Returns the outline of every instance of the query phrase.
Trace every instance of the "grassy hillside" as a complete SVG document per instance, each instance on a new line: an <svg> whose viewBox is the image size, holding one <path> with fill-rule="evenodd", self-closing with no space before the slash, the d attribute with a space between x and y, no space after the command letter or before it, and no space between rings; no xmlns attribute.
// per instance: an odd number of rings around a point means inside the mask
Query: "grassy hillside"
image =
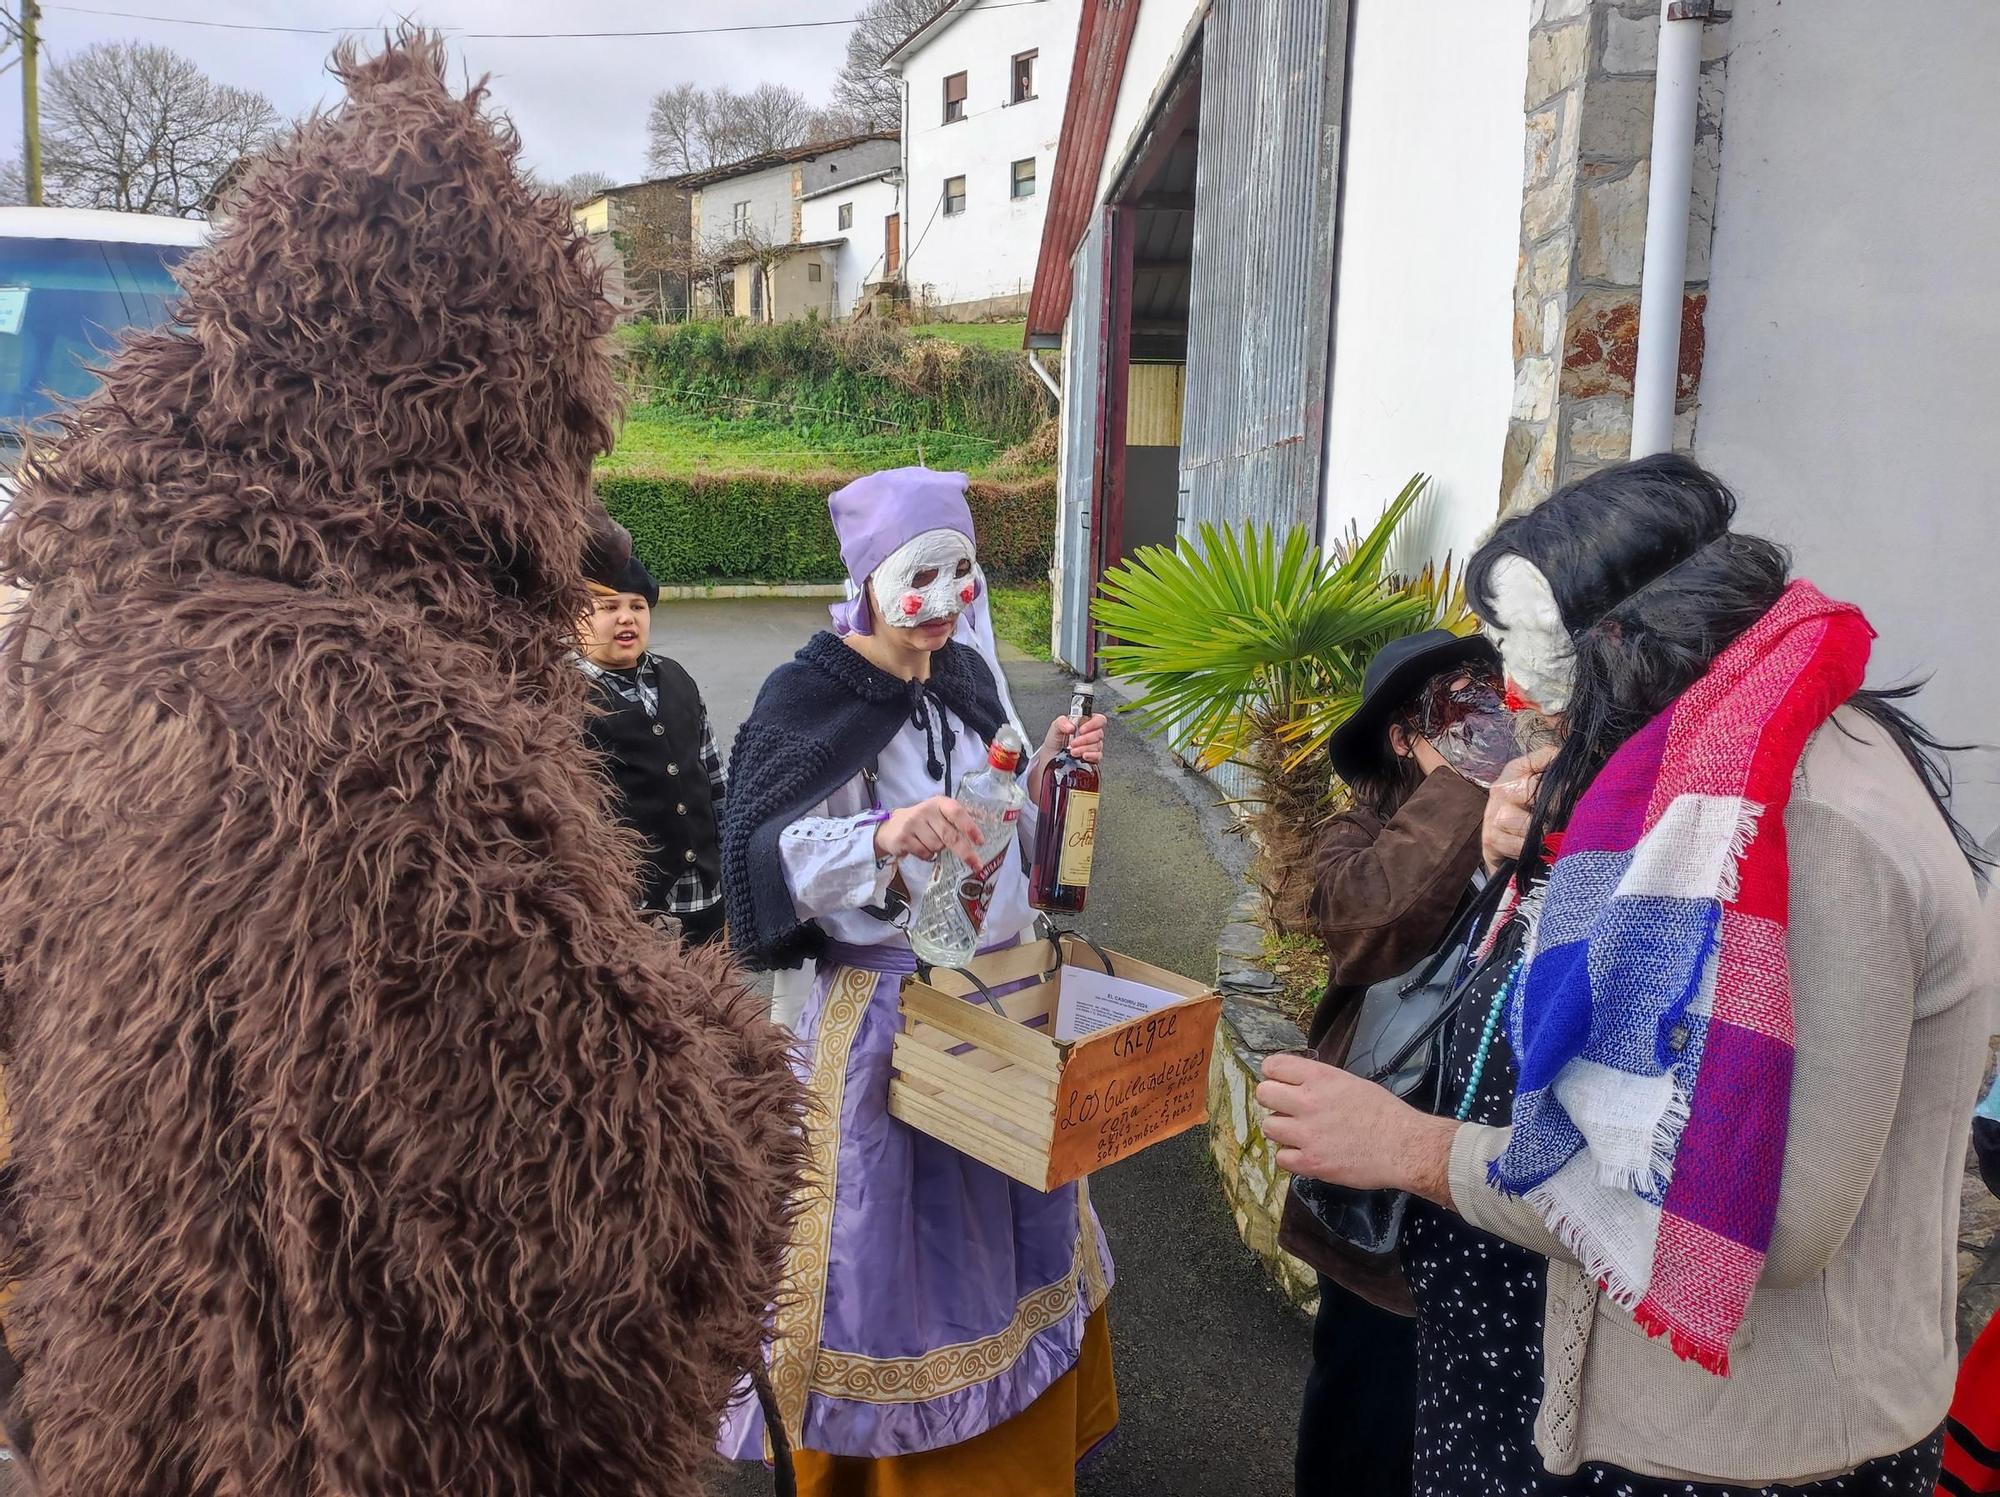
<svg viewBox="0 0 2000 1497"><path fill-rule="evenodd" d="M799 426L753 417L741 420L699 415L679 407L653 405L630 408L615 451L600 463L600 472L670 474L751 470L863 472L918 463L977 475L1005 467L1002 447L992 439L906 432L894 427L802 430Z"/></svg>
<svg viewBox="0 0 2000 1497"><path fill-rule="evenodd" d="M1019 351L936 337L915 337L894 325L876 322L829 324L809 319L768 326L727 320L636 326L621 333L620 373L636 400L703 420L780 425L812 443L833 446L889 432L925 439L956 437L1001 450L1027 441L1050 418L1052 401Z"/></svg>
<svg viewBox="0 0 2000 1497"><path fill-rule="evenodd" d="M1011 582L1003 630L1030 650L1046 651L1046 569L1054 541L1054 429L1050 398L1019 352L1019 328L951 324L952 333L978 329L979 340L916 335L879 323L829 325L813 321L765 326L723 321L641 326L621 330L620 374L632 401L616 447L599 465L599 493L634 534L642 556L662 582L827 580L840 572L825 509L825 495L855 476L889 467L920 464L970 474L982 560L996 582Z"/></svg>
<svg viewBox="0 0 2000 1497"><path fill-rule="evenodd" d="M930 337L1002 351L1017 352L1022 349L1026 325L1024 321L997 323L942 323L920 324L910 328L911 336Z"/></svg>

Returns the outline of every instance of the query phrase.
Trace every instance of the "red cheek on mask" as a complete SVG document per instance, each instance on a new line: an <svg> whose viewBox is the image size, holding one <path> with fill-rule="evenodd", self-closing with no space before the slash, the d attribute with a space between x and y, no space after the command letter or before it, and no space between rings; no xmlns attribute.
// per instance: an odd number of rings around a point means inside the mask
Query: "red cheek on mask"
<svg viewBox="0 0 2000 1497"><path fill-rule="evenodd" d="M976 598L976 586L968 584L960 590L959 596L962 603L969 605Z"/></svg>
<svg viewBox="0 0 2000 1497"><path fill-rule="evenodd" d="M901 610L906 617L913 617L921 611L922 605L922 599L916 593L905 594L901 602Z"/></svg>
<svg viewBox="0 0 2000 1497"><path fill-rule="evenodd" d="M1503 701L1506 708L1509 712L1540 711L1539 704L1524 695L1510 678L1507 682Z"/></svg>

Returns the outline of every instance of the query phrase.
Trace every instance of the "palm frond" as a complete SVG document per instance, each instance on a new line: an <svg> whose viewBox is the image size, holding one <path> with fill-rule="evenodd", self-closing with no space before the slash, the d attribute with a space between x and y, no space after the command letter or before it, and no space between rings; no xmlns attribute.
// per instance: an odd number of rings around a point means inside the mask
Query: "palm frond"
<svg viewBox="0 0 2000 1497"><path fill-rule="evenodd" d="M1405 580L1386 571L1397 532L1428 488L1428 478L1417 474L1404 486L1365 535L1357 529L1329 552L1322 552L1305 529L1203 523L1192 541L1144 547L1105 574L1092 612L1112 641L1100 653L1106 669L1144 688L1135 713L1206 769L1233 759L1288 773L1304 765L1355 707L1367 661L1392 639L1437 626L1464 633L1471 625L1450 560ZM1258 744L1268 744L1279 762L1260 761Z"/></svg>

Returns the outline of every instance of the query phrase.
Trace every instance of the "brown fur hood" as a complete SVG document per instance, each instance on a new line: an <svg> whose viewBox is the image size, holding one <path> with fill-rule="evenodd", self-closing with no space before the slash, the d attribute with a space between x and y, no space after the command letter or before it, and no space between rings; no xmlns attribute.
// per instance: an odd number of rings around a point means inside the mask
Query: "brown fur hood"
<svg viewBox="0 0 2000 1497"><path fill-rule="evenodd" d="M582 676L565 662L587 532L588 471L615 418L600 274L560 203L523 185L510 134L446 85L442 45L408 33L373 60L336 59L349 98L252 169L215 244L189 262L178 325L131 340L0 526L0 573L33 589L36 624L0 642L0 1052L12 1122L19 1256L6 1318L45 1493L257 1497L661 1497L693 1491L722 1403L761 1341L800 1161L800 1095L760 1005L717 959L687 956L638 922L631 861L607 857L606 794L581 748Z"/></svg>

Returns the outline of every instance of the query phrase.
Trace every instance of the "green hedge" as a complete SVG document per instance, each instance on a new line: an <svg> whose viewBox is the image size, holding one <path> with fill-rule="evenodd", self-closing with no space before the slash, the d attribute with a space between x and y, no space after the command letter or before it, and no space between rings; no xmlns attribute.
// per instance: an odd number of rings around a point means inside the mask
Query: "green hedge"
<svg viewBox="0 0 2000 1497"><path fill-rule="evenodd" d="M713 581L832 582L844 576L827 508L827 495L848 481L850 475L750 473L658 476L628 473L599 476L595 487L612 515L632 532L636 550L661 585L692 584ZM1053 477L1019 484L974 480L969 489L981 566L995 582L1044 580L1050 563L1055 533L1056 497Z"/></svg>

